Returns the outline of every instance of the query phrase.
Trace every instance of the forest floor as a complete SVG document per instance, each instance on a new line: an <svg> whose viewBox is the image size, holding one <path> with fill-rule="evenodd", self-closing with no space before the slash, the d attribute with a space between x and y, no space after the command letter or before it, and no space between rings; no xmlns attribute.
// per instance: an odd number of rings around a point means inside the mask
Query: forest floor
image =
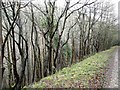
<svg viewBox="0 0 120 90"><path fill-rule="evenodd" d="M112 58L111 59L107 68L108 69L105 76L106 80L106 83L104 87L107 88L118 88L118 56L120 52L120 47L117 47L114 53L113 54Z"/></svg>
<svg viewBox="0 0 120 90"><path fill-rule="evenodd" d="M55 74L44 78L38 82L36 82L33 84L28 86L27 88L64 88L83 88L118 88L118 58L119 56L118 51L120 51L120 47L114 47L108 50L97 53L95 55L91 56L88 58L78 63L74 64L70 67L68 67L64 68Z"/></svg>

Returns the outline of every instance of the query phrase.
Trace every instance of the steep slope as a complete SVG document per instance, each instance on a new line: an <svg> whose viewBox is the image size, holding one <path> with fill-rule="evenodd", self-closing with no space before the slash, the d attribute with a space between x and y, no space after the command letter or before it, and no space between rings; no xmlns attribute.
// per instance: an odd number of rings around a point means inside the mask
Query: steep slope
<svg viewBox="0 0 120 90"><path fill-rule="evenodd" d="M105 73L106 72L106 68L111 57L112 57L114 50L115 52L116 47L112 47L111 49L94 54L96 55L91 56L88 58L80 62L75 64L70 67L64 68L60 71L55 74L44 78L40 80L40 81L26 87L29 88L73 88L71 87L80 88L101 88L103 86ZM26 88L25 86L24 88Z"/></svg>

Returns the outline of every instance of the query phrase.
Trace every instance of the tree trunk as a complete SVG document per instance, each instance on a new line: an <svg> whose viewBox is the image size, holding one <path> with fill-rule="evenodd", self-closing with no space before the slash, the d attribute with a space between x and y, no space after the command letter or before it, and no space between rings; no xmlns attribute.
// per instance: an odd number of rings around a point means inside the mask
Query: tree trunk
<svg viewBox="0 0 120 90"><path fill-rule="evenodd" d="M2 0L0 0L0 90L2 87L2 78L3 74L2 70L3 66L2 53L2 8L1 10L2 6Z"/></svg>
<svg viewBox="0 0 120 90"><path fill-rule="evenodd" d="M49 64L48 62L49 70L49 74L51 75L53 71L52 70L52 38L50 41L50 46L48 50L48 58Z"/></svg>

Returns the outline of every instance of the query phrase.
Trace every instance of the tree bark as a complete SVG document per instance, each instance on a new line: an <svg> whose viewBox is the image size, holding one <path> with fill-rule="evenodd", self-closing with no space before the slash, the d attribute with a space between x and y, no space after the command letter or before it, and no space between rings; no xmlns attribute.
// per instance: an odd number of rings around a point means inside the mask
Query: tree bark
<svg viewBox="0 0 120 90"><path fill-rule="evenodd" d="M2 70L3 66L2 53L2 0L0 0L0 90L2 87L2 78L3 74Z"/></svg>

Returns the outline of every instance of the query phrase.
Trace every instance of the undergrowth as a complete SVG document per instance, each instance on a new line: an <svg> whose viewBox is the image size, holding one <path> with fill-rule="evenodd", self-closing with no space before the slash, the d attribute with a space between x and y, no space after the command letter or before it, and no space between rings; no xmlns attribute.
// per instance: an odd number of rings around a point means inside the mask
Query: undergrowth
<svg viewBox="0 0 120 90"><path fill-rule="evenodd" d="M73 88L71 87L80 88L91 88L102 87L101 84L102 86L102 81L104 74L103 72L105 67L106 67L107 63L107 62L111 57L112 54L116 47L112 47L111 49L94 54L96 55L91 56L88 58L78 63L72 65L72 66L64 68L60 71L55 74L44 78L40 80L40 81L28 86L29 87L23 87L26 88Z"/></svg>

